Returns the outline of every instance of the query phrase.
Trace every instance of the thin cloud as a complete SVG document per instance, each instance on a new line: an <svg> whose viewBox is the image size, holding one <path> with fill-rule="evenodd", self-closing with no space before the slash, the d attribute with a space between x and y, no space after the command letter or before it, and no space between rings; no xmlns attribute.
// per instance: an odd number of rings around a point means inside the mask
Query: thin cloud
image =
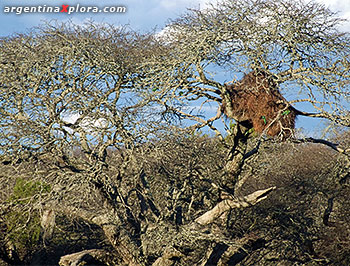
<svg viewBox="0 0 350 266"><path fill-rule="evenodd" d="M192 1L184 0L180 0L176 1L170 0L161 0L160 2L160 6L167 9L179 9L180 7L183 8L190 8L197 7L204 8L208 6L209 5L209 1L207 0L190 0ZM215 2L217 1L211 1L211 3Z"/></svg>
<svg viewBox="0 0 350 266"><path fill-rule="evenodd" d="M337 12L340 17L347 20L347 21L343 23L340 27L340 30L349 32L350 30L350 1L338 0L317 0L316 2L323 4L332 11Z"/></svg>

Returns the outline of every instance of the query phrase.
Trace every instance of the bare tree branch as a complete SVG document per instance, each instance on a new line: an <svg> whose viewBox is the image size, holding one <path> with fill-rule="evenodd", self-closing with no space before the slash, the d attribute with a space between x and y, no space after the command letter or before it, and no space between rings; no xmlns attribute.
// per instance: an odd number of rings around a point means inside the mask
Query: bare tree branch
<svg viewBox="0 0 350 266"><path fill-rule="evenodd" d="M271 192L277 188L275 187L270 187L270 188L253 192L253 193L242 198L227 199L217 204L214 208L200 216L194 221L202 225L206 225L212 223L223 214L228 211L234 208L245 208L254 205L263 200L267 198L267 195Z"/></svg>

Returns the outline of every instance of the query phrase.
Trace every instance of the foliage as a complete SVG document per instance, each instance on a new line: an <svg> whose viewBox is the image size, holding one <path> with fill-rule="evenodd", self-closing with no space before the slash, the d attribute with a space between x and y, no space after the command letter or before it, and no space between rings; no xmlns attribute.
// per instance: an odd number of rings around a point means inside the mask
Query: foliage
<svg viewBox="0 0 350 266"><path fill-rule="evenodd" d="M25 204L29 202L33 196L38 195L36 194L46 193L50 191L50 185L42 183L43 182L37 181L29 181L22 178L18 178L15 185L13 189L13 192L9 199L9 201L13 204Z"/></svg>
<svg viewBox="0 0 350 266"><path fill-rule="evenodd" d="M11 211L8 212L5 216L5 221L7 228L8 237L17 247L22 249L25 248L31 249L38 245L41 231L40 220L40 216L37 210L32 210L28 217L24 210L28 207L25 205L35 205L40 195L44 193L48 193L51 189L49 184L45 184L39 181L29 181L22 178L17 178L16 183L13 189L12 195L9 197L8 202L13 206Z"/></svg>

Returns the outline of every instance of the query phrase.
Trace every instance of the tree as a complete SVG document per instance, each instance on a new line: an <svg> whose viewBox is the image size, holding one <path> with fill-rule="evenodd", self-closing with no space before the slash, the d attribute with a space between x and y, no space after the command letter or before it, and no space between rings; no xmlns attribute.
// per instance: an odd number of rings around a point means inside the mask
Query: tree
<svg viewBox="0 0 350 266"><path fill-rule="evenodd" d="M345 126L349 126L349 117L346 111L349 93L349 61L348 57L349 47L349 34L339 31L342 20L322 5L312 2L306 4L302 1L223 1L204 10L193 10L167 25L168 29L162 37L175 52L177 56L173 58L174 64L185 65L192 68L192 79L187 84L200 84L205 86L189 90L188 94L207 98L209 100L230 102L229 96L224 85L210 78L208 66L213 65L224 66L231 74L246 73L258 69L264 71L272 77L282 92L293 91L295 99L290 100L291 104L302 102L307 102L316 114L309 114L305 112L304 115L326 118ZM212 93L222 95L222 99L207 96Z"/></svg>
<svg viewBox="0 0 350 266"><path fill-rule="evenodd" d="M258 73L263 73L269 84L262 89L270 90L267 95L277 94L272 89L277 88L279 93L292 95L288 101L282 96L277 96L284 103L278 112L266 113L260 120L264 133L268 133L278 121L283 122L284 114L324 118L334 124L349 127L349 56L349 34L338 30L343 20L322 5L312 2L306 3L302 1L222 1L203 10L193 10L168 24L161 37L163 41L173 52L174 56L166 60L167 64L171 62L176 66L171 74L182 73L185 68L190 74L184 81L180 76L178 84L184 87L185 93L175 86L170 86L169 93L174 87L178 92L178 100L183 101L184 97L187 101L202 99L203 104L210 101L225 106L225 114L239 123L234 134L238 136L228 163L228 170L236 179L244 156L246 143L243 137L252 125L247 126L246 119L240 112L260 113L259 107L262 97L255 96L257 105L243 110L236 101L249 97L243 94L242 98L235 96L240 83L234 80L234 85L238 84L234 90L225 84L217 81L211 72L219 67L234 76L241 77L243 73L255 76L258 83ZM191 114L178 110L183 116L198 121L197 127L209 126L220 134L211 123L221 117L220 110L216 116L207 120L203 120ZM160 73L167 75L162 69L168 69L168 65L159 65ZM260 84L246 88L260 88ZM275 104L272 99L267 105ZM243 100L242 105L248 105ZM266 106L265 111L270 111Z"/></svg>
<svg viewBox="0 0 350 266"><path fill-rule="evenodd" d="M86 259L129 265L153 265L238 263L245 260L248 253L262 248L280 233L278 213L287 211L274 204L274 200L284 206L291 203L280 194L288 191L282 181L281 188L269 180L250 191L244 189L252 184L249 168L259 170L251 161L264 162L265 152L260 150L260 146L278 150L278 144L288 148L291 143L271 143L262 137L251 139L250 133L254 125L237 113L235 94L238 82L230 86L215 79L209 72L222 68L240 79L245 73L262 74L274 88L263 86L268 95L278 89L277 98L284 103L273 115L266 115L262 135L289 114L284 111L296 110L294 114L324 118L345 127L349 127L349 35L338 30L341 20L323 6L312 2L243 0L234 2L223 1L204 10L193 10L171 22L161 34L135 32L128 28L90 23L80 27L71 23L50 23L28 33L3 38L0 43L0 141L4 183L1 207L0 225L2 242L0 253L2 259L15 265L21 259L13 248L42 240L44 245L53 245L53 226L69 218L96 226L96 232L103 232L108 243L102 247L95 244L85 251L62 258L61 265ZM292 142L316 142L325 144L340 152L339 158L330 160L338 166L330 176L330 185L326 188L321 185L304 201L310 201L321 189L330 199L348 191L339 182L346 183L348 179L348 152L325 140L305 139ZM234 231L234 222L241 218L232 215L236 208L247 208L269 198L273 197L262 210L271 210L272 216L267 219L263 214L247 216L247 221L257 219L262 228L272 225L275 231L270 235L254 226ZM297 215L287 214L301 222L296 226L288 225L294 231L301 227L302 233L288 242L292 247L286 258L294 252L301 261L317 260L317 255L303 256L307 241L314 241L309 233L322 225L312 226ZM219 107L217 115L207 120L190 108L192 101L204 105L214 103ZM212 123L223 116L222 111L237 122L228 130L232 136L224 136ZM218 134L218 139L197 135L192 131L206 126ZM188 129L180 123L184 119L192 119L197 123ZM287 91L300 92L289 99L283 95ZM11 227L11 220L21 221L19 227ZM331 205L323 215L327 224ZM318 220L313 212L310 219ZM260 252L257 257L267 259ZM28 235L39 236L29 240ZM27 227L26 235L20 234ZM285 184L294 184L288 179Z"/></svg>
<svg viewBox="0 0 350 266"><path fill-rule="evenodd" d="M81 198L71 197L66 203L71 206L89 196L89 192L93 186L101 193L109 212L117 208L116 201L118 197L115 185L105 171L110 168L107 162L108 149L121 153L122 161L117 168L116 176L123 176L134 149L152 137L154 131L162 129L164 124L161 120L160 110L156 110L153 105L154 100L146 91L140 89L140 79L149 77L147 71L140 62L152 57L152 53L157 53L157 49L149 35L143 36L127 29L93 23L82 26L77 26L70 23L46 25L30 33L1 39L1 61L0 81L1 87L0 120L1 126L0 133L1 153L3 164L14 165L38 165L33 169L18 173L18 178L27 178L31 175L34 180L38 179L41 184L49 184L50 191L39 189L33 195L33 201L40 206L34 210L42 212L44 203L54 206L65 195L71 195L77 185L82 192ZM22 213L30 214L33 209L32 204L24 205L20 202L15 208L22 208ZM115 245L113 231L119 222L117 218L114 227L106 229L106 234ZM4 215L13 212L11 205L5 204ZM89 220L93 219L82 212L76 215ZM48 178L41 176L40 171L45 171ZM95 223L104 224L104 220Z"/></svg>

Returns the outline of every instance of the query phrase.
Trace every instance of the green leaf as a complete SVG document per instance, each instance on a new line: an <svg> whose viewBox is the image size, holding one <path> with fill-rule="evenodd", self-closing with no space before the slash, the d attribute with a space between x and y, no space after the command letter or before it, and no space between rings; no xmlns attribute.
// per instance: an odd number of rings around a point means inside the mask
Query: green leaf
<svg viewBox="0 0 350 266"><path fill-rule="evenodd" d="M283 112L282 115L287 115L292 111L289 110L287 110Z"/></svg>

